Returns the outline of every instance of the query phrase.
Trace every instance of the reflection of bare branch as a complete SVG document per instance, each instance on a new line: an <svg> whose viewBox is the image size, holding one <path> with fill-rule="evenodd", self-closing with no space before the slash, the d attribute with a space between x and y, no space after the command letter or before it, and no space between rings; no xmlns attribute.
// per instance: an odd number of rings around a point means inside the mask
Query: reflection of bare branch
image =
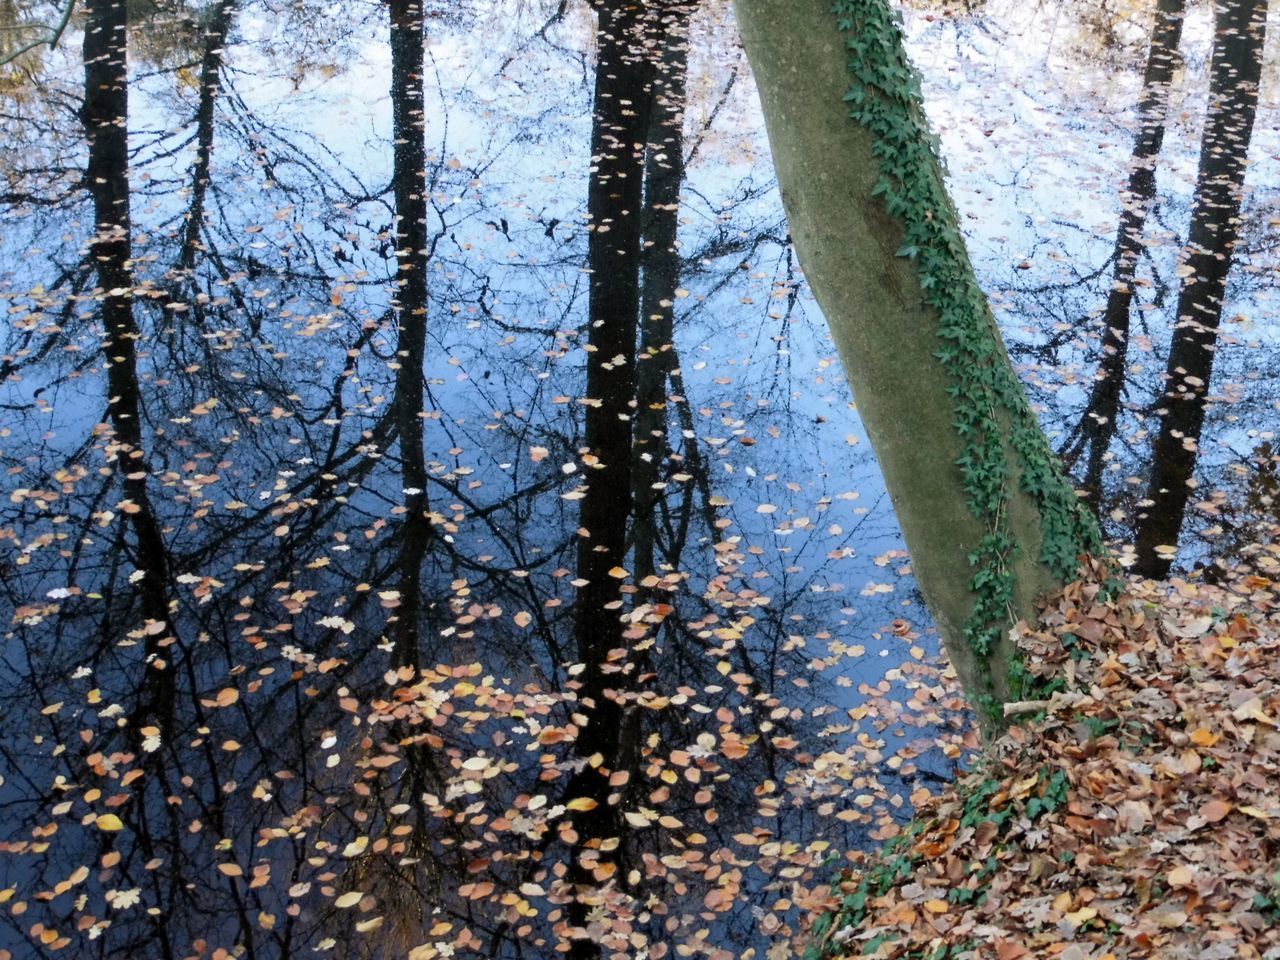
<svg viewBox="0 0 1280 960"><path fill-rule="evenodd" d="M567 11L568 5L568 0L560 0L557 8L536 32L522 45L513 52L499 67L496 73L500 75L512 64L529 45L536 41L545 39L549 30L554 26L562 21Z"/></svg>
<svg viewBox="0 0 1280 960"><path fill-rule="evenodd" d="M75 0L68 0L57 23L48 25L42 23L18 24L4 29L8 32L16 32L30 30L44 30L46 35L23 44L14 50L0 55L0 67L8 64L27 53L45 45L51 50L56 47L68 26L75 7Z"/></svg>
<svg viewBox="0 0 1280 960"><path fill-rule="evenodd" d="M726 104L739 76L739 67L735 64L721 92L719 99L708 115L702 127L694 141L684 161L686 166L692 166L701 147L719 114Z"/></svg>

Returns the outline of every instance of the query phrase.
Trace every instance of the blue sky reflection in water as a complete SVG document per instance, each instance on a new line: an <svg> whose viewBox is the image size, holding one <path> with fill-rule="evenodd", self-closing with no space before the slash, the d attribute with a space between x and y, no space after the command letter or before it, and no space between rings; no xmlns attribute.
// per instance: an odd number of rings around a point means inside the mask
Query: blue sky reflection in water
<svg viewBox="0 0 1280 960"><path fill-rule="evenodd" d="M200 7L130 9L128 158L142 472L124 466L107 377L83 128L82 20L57 50L5 71L0 291L8 315L0 371L4 628L0 949L87 957L548 956L566 932L573 871L586 870L603 891L584 919L607 956L780 957L840 857L891 835L909 814L911 793L941 783L963 756L965 731L853 402L789 244L749 75L724 6L708 3L689 22L685 121L648 152L662 166L679 150L678 271L659 300L673 316L673 336L641 344L639 362L664 365L659 436L634 451L656 465L627 536L653 543L653 573L638 577L635 557L615 569L627 644L605 666L620 678L628 763L608 773L610 836L589 834L606 814L570 787L602 762L575 747L589 722L574 639L582 502L599 467L585 447L587 334L594 16L581 4L428 5L425 83L427 308L422 423L426 489L407 488L401 445L390 48L381 9L300 5L285 12L247 0ZM1145 44L1142 10L1094 23L1090 5L989 5L968 12L918 5L904 16L979 270L1050 430L1065 438L1082 411L1093 368ZM1160 211L1139 280L1148 381L1162 365L1167 290L1190 210L1210 32L1207 10L1192 8L1160 174ZM1270 434L1271 352L1223 351L1221 393L1204 462L1231 482ZM1269 347L1271 193L1260 176L1248 196L1244 251L1231 288L1231 338ZM421 675L395 659L402 622L406 501L419 495L430 527L415 635ZM1109 517L1120 534L1141 464L1141 422L1131 410L1115 453ZM1267 72L1253 149L1259 170L1274 161L1276 115ZM163 671L173 707L163 724L138 710ZM141 550L132 517L154 515L163 553ZM1213 555L1212 518L1198 520L1190 559ZM146 615L147 588L163 596L168 620ZM127 496L131 473L145 480L146 504ZM651 260L643 284L666 276Z"/></svg>

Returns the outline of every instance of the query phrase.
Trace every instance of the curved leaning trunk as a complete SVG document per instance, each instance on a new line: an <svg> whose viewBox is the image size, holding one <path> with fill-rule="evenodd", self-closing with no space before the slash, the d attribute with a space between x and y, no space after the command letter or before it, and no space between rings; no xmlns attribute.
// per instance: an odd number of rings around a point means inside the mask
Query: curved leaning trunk
<svg viewBox="0 0 1280 960"><path fill-rule="evenodd" d="M212 9L204 32L199 79L199 98L196 113L196 155L191 170L190 200L179 263L182 270L190 274L195 270L197 254L201 251L200 238L205 225L206 201L210 182L215 133L215 108L222 89L224 49L239 0L221 0Z"/></svg>
<svg viewBox="0 0 1280 960"><path fill-rule="evenodd" d="M742 37L757 83L792 237L808 280L831 329L913 558L914 570L952 661L972 699L989 707L1018 694L1008 629L1017 619L1032 615L1037 596L1075 574L1080 555L1098 546L1097 528L1081 509L1025 399L985 298L977 286L919 99L919 83L905 56L895 16L884 0L838 0L790 0L734 0Z"/></svg>

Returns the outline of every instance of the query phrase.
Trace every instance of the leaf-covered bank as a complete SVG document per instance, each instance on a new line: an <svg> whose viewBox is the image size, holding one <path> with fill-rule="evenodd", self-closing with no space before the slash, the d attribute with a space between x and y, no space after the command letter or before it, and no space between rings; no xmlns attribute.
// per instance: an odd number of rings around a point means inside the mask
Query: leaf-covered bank
<svg viewBox="0 0 1280 960"><path fill-rule="evenodd" d="M1243 958L1280 956L1280 805L1273 790L1280 761L1280 621L1272 581L1243 574L1222 588L1176 579L1167 584L1136 579L1111 600L1098 582L1075 582L1049 604L1038 630L1020 629L1017 641L1029 667L1053 692L1048 700L1008 706L1027 720L998 741L971 774L922 804L909 828L833 887L838 909L816 921L813 958L997 958Z"/></svg>

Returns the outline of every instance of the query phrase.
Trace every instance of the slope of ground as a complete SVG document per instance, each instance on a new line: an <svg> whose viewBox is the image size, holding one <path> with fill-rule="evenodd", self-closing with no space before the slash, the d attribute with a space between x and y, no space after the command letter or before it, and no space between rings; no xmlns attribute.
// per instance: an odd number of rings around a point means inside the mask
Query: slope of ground
<svg viewBox="0 0 1280 960"><path fill-rule="evenodd" d="M968 776L921 806L909 829L835 886L838 911L817 921L810 957L861 958L1118 960L1122 958L1280 958L1280 607L1269 579L1245 575L1223 588L1176 580L1167 585L1132 580L1113 597L1096 582L1075 583L1049 604L1039 630L1022 630L1019 644L1047 699L1008 708L1023 717Z"/></svg>

